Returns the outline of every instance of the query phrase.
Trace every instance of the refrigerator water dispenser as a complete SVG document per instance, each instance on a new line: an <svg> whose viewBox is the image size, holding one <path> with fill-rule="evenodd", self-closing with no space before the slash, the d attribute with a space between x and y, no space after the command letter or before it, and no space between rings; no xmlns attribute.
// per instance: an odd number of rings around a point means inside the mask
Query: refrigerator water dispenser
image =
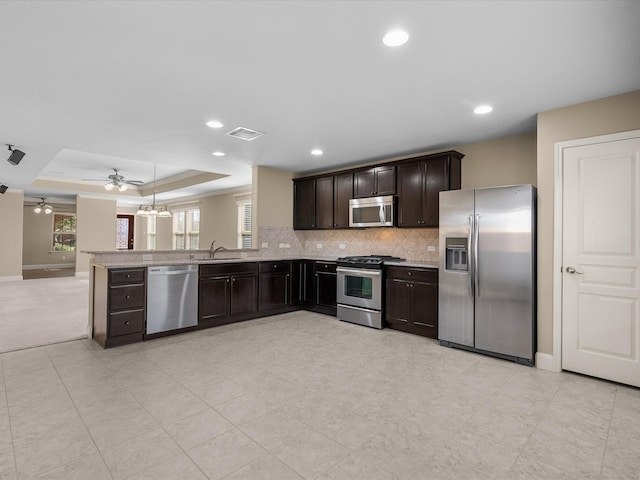
<svg viewBox="0 0 640 480"><path fill-rule="evenodd" d="M450 238L446 238L445 245L445 269L451 271L461 271L468 272L468 251L467 238L456 238L452 237Z"/></svg>

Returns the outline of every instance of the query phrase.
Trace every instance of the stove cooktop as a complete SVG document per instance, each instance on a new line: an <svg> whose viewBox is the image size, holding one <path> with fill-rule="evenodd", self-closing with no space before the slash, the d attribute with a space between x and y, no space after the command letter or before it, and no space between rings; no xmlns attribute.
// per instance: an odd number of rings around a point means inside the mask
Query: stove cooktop
<svg viewBox="0 0 640 480"><path fill-rule="evenodd" d="M406 259L387 255L369 255L367 256L353 256L341 257L337 259L337 264L344 266L378 267L380 269L384 262L393 261L403 261Z"/></svg>

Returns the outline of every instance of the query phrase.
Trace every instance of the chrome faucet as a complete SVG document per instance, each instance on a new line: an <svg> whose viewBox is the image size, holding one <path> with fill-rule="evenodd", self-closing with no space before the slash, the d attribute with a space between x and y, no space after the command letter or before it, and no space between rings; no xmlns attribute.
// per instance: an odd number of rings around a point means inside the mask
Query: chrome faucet
<svg viewBox="0 0 640 480"><path fill-rule="evenodd" d="M214 259L215 253L217 253L219 251L225 250L225 247L223 246L218 247L214 249L215 240L213 240L210 246L209 253L210 259Z"/></svg>

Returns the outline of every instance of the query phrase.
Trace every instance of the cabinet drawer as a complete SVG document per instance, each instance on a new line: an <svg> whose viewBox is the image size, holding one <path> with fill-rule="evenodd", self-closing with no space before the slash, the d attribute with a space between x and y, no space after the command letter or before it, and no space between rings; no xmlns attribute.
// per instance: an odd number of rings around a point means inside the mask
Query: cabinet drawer
<svg viewBox="0 0 640 480"><path fill-rule="evenodd" d="M145 302L145 289L144 285L126 285L122 286L113 286L109 288L109 311L122 310L129 310L139 308L144 308Z"/></svg>
<svg viewBox="0 0 640 480"><path fill-rule="evenodd" d="M200 265L200 277L206 277L244 273L253 273L257 272L257 262L243 262L241 263L230 263L212 264Z"/></svg>
<svg viewBox="0 0 640 480"><path fill-rule="evenodd" d="M396 279L414 281L435 284L438 282L438 269L421 269L402 267L388 266L386 269L386 275L388 279Z"/></svg>
<svg viewBox="0 0 640 480"><path fill-rule="evenodd" d="M274 261L272 262L260 262L259 269L260 273L288 273L290 269L290 261Z"/></svg>
<svg viewBox="0 0 640 480"><path fill-rule="evenodd" d="M111 313L109 316L109 328L111 337L143 332L144 328L144 310L136 310L132 311L127 311L115 313Z"/></svg>
<svg viewBox="0 0 640 480"><path fill-rule="evenodd" d="M131 284L144 283L145 277L145 271L144 267L139 269L110 270L110 282L112 285L123 284Z"/></svg>
<svg viewBox="0 0 640 480"><path fill-rule="evenodd" d="M336 267L337 267L336 263L328 262L316 261L315 264L315 271L317 272L336 273Z"/></svg>

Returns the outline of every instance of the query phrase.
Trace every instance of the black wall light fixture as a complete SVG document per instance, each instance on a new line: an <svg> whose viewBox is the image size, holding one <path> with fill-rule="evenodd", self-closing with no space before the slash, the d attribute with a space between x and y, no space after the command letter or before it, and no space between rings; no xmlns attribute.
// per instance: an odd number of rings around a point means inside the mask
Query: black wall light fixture
<svg viewBox="0 0 640 480"><path fill-rule="evenodd" d="M18 165L22 159L25 155L23 151L16 149L13 148L13 145L9 144L6 144L8 148L8 149L11 153L7 161L13 165Z"/></svg>
<svg viewBox="0 0 640 480"><path fill-rule="evenodd" d="M0 184L0 194L5 194L6 190L7 192L8 186L2 184L1 186Z"/></svg>

